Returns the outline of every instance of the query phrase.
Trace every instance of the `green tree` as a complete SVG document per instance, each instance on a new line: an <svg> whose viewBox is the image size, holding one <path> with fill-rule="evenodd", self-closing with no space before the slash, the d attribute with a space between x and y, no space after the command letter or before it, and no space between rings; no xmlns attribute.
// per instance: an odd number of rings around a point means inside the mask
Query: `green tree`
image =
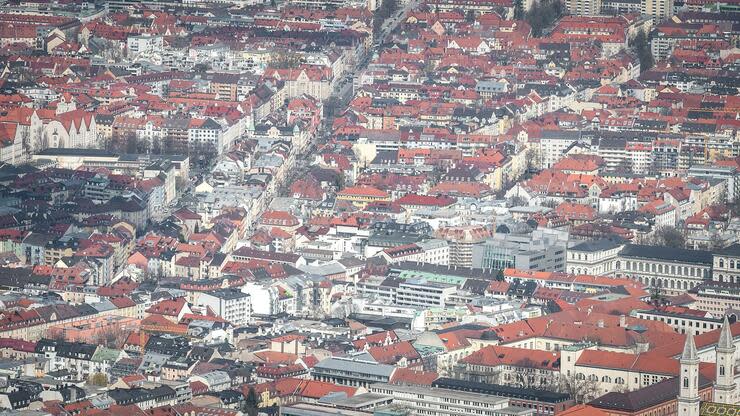
<svg viewBox="0 0 740 416"><path fill-rule="evenodd" d="M676 227L664 226L656 229L653 234L652 238L648 242L650 245L667 247L672 248L685 248L686 239L684 233Z"/></svg>
<svg viewBox="0 0 740 416"><path fill-rule="evenodd" d="M301 58L298 54L290 52L278 52L280 53L272 54L269 63L269 67L280 69L287 69L296 68L300 66L302 62Z"/></svg>
<svg viewBox="0 0 740 416"><path fill-rule="evenodd" d="M658 307L660 306L664 306L666 302L665 296L661 288L657 287L653 287L650 291L650 295L651 303L656 306Z"/></svg>
<svg viewBox="0 0 740 416"><path fill-rule="evenodd" d="M514 18L517 20L522 20L525 16L523 4L523 0L514 0Z"/></svg>
<svg viewBox="0 0 740 416"><path fill-rule="evenodd" d="M257 416L259 411L259 398L253 386L250 386L242 408L243 413L244 413L248 416Z"/></svg>
<svg viewBox="0 0 740 416"><path fill-rule="evenodd" d="M560 0L543 0L541 1L535 1L532 5L530 9L526 14L525 18L532 28L532 35L536 37L542 36L544 30L552 26L565 12L565 8Z"/></svg>
<svg viewBox="0 0 740 416"><path fill-rule="evenodd" d="M384 22L398 9L398 4L397 0L382 0L381 6L376 10L373 19L373 34L377 35L380 31Z"/></svg>
<svg viewBox="0 0 740 416"><path fill-rule="evenodd" d="M639 59L641 73L653 67L654 61L649 43L648 37L644 31L640 30L637 35L633 38L631 42L631 46L634 51Z"/></svg>

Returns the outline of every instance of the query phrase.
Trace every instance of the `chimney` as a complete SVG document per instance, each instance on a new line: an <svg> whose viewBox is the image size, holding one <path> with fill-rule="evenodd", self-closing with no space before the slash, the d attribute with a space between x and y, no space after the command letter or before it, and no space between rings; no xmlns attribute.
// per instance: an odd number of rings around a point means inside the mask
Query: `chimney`
<svg viewBox="0 0 740 416"><path fill-rule="evenodd" d="M600 318L597 322L597 327L602 328L604 328L604 321L601 319Z"/></svg>
<svg viewBox="0 0 740 416"><path fill-rule="evenodd" d="M621 314L619 318L619 326L622 327L626 327L626 316L623 314Z"/></svg>

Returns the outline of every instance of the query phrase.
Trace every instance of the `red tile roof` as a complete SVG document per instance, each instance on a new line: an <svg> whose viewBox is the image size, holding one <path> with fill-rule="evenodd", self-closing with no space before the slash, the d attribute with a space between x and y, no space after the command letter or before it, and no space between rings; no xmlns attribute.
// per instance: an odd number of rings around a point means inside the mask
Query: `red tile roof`
<svg viewBox="0 0 740 416"><path fill-rule="evenodd" d="M437 373L432 371L420 371L407 368L397 368L393 373L389 383L393 384L416 385L431 386L434 381L439 377Z"/></svg>
<svg viewBox="0 0 740 416"><path fill-rule="evenodd" d="M555 352L498 346L487 346L462 359L461 362L468 364L474 365L495 367L500 366L511 366L527 368L533 368L556 371L560 368L560 352Z"/></svg>
<svg viewBox="0 0 740 416"><path fill-rule="evenodd" d="M416 361L421 359L420 355L409 341L403 341L384 346L377 346L369 348L368 352L377 362L385 364L396 364L403 358L409 361Z"/></svg>

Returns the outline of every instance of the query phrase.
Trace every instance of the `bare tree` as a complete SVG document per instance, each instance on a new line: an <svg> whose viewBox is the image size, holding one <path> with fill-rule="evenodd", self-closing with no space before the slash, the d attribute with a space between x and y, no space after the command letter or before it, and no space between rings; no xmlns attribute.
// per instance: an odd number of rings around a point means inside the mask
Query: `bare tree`
<svg viewBox="0 0 740 416"><path fill-rule="evenodd" d="M121 347L127 338L128 334L122 331L116 331L111 328L109 328L103 331L102 331L97 334L97 344L102 345L109 348L116 349Z"/></svg>
<svg viewBox="0 0 740 416"><path fill-rule="evenodd" d="M301 57L297 54L293 52L281 52L276 54L271 55L269 63L269 67L280 69L290 69L299 67L302 62Z"/></svg>
<svg viewBox="0 0 740 416"><path fill-rule="evenodd" d="M546 389L558 383L558 373L546 370L540 371L538 368L538 363L528 357L525 357L515 363L515 366L520 368L515 374L515 381L518 386L524 388L533 388Z"/></svg>
<svg viewBox="0 0 740 416"><path fill-rule="evenodd" d="M560 392L569 394L577 404L588 402L598 396L600 392L600 386L598 380L589 379L579 373L568 376L561 376L556 387L557 391Z"/></svg>
<svg viewBox="0 0 740 416"><path fill-rule="evenodd" d="M713 231L715 232L709 231L712 232L709 243L707 249L711 251L714 251L722 249L725 247L725 242L721 235L719 231Z"/></svg>
<svg viewBox="0 0 740 416"><path fill-rule="evenodd" d="M626 383L624 384L619 384L614 386L612 390L613 392L622 393L626 393L630 391Z"/></svg>
<svg viewBox="0 0 740 416"><path fill-rule="evenodd" d="M507 206L512 207L523 206L527 206L528 202L522 197L518 196L514 196L510 198L509 198L507 202Z"/></svg>
<svg viewBox="0 0 740 416"><path fill-rule="evenodd" d="M684 248L686 243L686 237L684 232L676 227L664 226L656 228L652 236L646 240L647 245L662 246L672 248Z"/></svg>
<svg viewBox="0 0 740 416"><path fill-rule="evenodd" d="M120 42L115 41L102 38L97 38L93 41L99 49L100 56L108 62L112 62L115 63L123 61L124 55L123 50Z"/></svg>
<svg viewBox="0 0 740 416"><path fill-rule="evenodd" d="M22 128L20 133L24 158L30 158L30 156L34 150L31 141L31 135L29 129Z"/></svg>
<svg viewBox="0 0 740 416"><path fill-rule="evenodd" d="M94 386L103 387L107 385L108 381L106 374L100 373L99 372L90 375L87 380L87 384L90 385Z"/></svg>

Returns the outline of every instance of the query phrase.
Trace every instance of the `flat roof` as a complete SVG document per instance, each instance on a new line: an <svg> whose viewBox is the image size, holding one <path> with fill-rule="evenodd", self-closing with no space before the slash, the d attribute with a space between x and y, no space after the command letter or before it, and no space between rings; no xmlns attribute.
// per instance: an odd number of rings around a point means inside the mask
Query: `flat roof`
<svg viewBox="0 0 740 416"><path fill-rule="evenodd" d="M569 395L565 393L558 393L545 390L541 390L529 388L523 388L501 385L476 382L443 377L436 380L432 383L432 387L436 387L455 390L469 391L474 393L526 400L554 403L562 402L569 400Z"/></svg>
<svg viewBox="0 0 740 416"><path fill-rule="evenodd" d="M375 393L371 393L358 394L348 397L327 398L326 402L338 407L351 408L358 408L372 405L380 402L384 402L392 399L392 396Z"/></svg>
<svg viewBox="0 0 740 416"><path fill-rule="evenodd" d="M36 156L76 156L83 157L81 156L98 157L118 157L118 154L102 149L67 148L48 148L36 153Z"/></svg>
<svg viewBox="0 0 740 416"><path fill-rule="evenodd" d="M377 383L369 386L370 392L377 392L387 390L394 392L410 394L422 394L456 399L464 401L470 401L480 403L487 403L497 405L505 404L508 405L509 399L501 396L483 395L482 394L436 387L401 385L395 385L383 383Z"/></svg>
<svg viewBox="0 0 740 416"><path fill-rule="evenodd" d="M365 411L357 411L344 409L340 409L323 406L304 403L299 403L289 406L282 406L279 412L283 415L290 416L334 416L332 415L341 416L368 416L369 413Z"/></svg>

